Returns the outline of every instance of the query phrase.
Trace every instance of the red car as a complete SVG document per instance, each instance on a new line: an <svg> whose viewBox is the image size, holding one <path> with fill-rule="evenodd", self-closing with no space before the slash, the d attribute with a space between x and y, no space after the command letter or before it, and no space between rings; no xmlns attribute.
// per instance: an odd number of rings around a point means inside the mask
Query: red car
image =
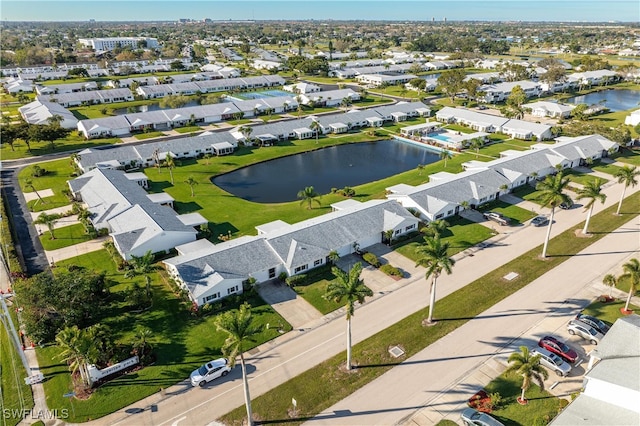
<svg viewBox="0 0 640 426"><path fill-rule="evenodd" d="M561 341L551 336L546 336L539 340L538 346L539 346L559 356L566 361L571 364L575 363L578 357L577 352L567 345Z"/></svg>

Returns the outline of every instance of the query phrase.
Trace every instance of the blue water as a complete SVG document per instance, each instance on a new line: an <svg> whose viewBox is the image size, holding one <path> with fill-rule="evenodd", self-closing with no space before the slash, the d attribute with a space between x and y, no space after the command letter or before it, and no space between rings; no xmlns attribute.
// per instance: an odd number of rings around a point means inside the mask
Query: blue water
<svg viewBox="0 0 640 426"><path fill-rule="evenodd" d="M342 188L346 186L354 186L386 178L415 168L420 164L429 164L439 160L438 153L420 146L396 140L385 140L376 142L351 144L330 147L310 152L298 154L269 161L250 166L213 178L212 182L224 190L236 196L253 202L266 203L288 202L297 200L297 192L312 185L318 194L328 194L332 188Z"/></svg>
<svg viewBox="0 0 640 426"><path fill-rule="evenodd" d="M600 104L602 101L602 105L612 111L622 111L637 108L640 104L640 91L624 89L618 90L613 89L590 93L586 95L578 96L567 99L567 102L575 104L581 104L583 103L589 105Z"/></svg>
<svg viewBox="0 0 640 426"><path fill-rule="evenodd" d="M431 134L427 136L428 138L440 140L445 142L449 142L449 138L447 136L439 134Z"/></svg>
<svg viewBox="0 0 640 426"><path fill-rule="evenodd" d="M245 100L255 99L259 99L273 97L289 96L291 97L295 95L290 92L279 90L265 90L267 91L252 92L237 94L234 97Z"/></svg>

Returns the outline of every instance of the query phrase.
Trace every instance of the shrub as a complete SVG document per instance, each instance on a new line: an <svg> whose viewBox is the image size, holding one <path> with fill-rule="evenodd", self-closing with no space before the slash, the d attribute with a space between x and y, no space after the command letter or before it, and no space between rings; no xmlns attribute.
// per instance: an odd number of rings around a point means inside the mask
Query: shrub
<svg viewBox="0 0 640 426"><path fill-rule="evenodd" d="M284 282L286 282L287 278L288 278L288 274L285 272L281 272L278 277L278 279Z"/></svg>
<svg viewBox="0 0 640 426"><path fill-rule="evenodd" d="M46 169L43 168L36 164L36 165L33 166L32 176L35 177L39 177L43 176L47 173Z"/></svg>
<svg viewBox="0 0 640 426"><path fill-rule="evenodd" d="M390 276L393 276L402 277L403 275L401 270L389 264L385 264L380 267L380 271Z"/></svg>
<svg viewBox="0 0 640 426"><path fill-rule="evenodd" d="M296 275L286 278L286 283L291 287L293 287L297 285L302 285L305 281L307 277L306 274L298 274L300 275Z"/></svg>
<svg viewBox="0 0 640 426"><path fill-rule="evenodd" d="M376 268L380 267L380 262L376 255L372 253L366 252L368 253L363 254L363 260L364 260L368 263Z"/></svg>

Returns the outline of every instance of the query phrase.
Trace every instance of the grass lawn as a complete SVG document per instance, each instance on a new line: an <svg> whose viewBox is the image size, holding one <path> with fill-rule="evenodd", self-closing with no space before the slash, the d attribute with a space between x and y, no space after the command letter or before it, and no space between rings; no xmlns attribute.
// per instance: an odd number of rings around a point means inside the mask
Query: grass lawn
<svg viewBox="0 0 640 426"><path fill-rule="evenodd" d="M444 128L451 131L458 132L465 134L470 134L475 132L474 130L466 126L455 124L447 124L447 125L442 128Z"/></svg>
<svg viewBox="0 0 640 426"><path fill-rule="evenodd" d="M506 426L513 426L546 424L557 415L562 408L567 405L568 401L561 402L561 400L546 391L541 390L538 386L534 384L526 391L525 395L529 403L526 405L520 405L517 400L521 393L522 377L512 372L512 374L502 374L490 382L484 389L489 394L498 392L503 399L501 406L491 412L491 416L502 422Z"/></svg>
<svg viewBox="0 0 640 426"><path fill-rule="evenodd" d="M449 256L452 256L485 240L495 235L491 230L485 226L479 224L460 217L446 219L450 225L442 235L442 239L450 243ZM424 235L421 234L411 239L404 241L394 246L394 250L412 260L417 261L419 257L417 253L417 249L424 244Z"/></svg>
<svg viewBox="0 0 640 426"><path fill-rule="evenodd" d="M612 206L593 217L594 235L592 239L575 238L575 231L583 227L579 224L552 239L549 245L549 257L544 261L539 259L541 245L535 248L438 301L434 315L439 321L437 326L425 329L420 323L428 313L428 307L412 314L353 347L354 364L371 367L357 369L352 373L344 373L339 366L344 363L345 352L340 353L269 391L253 400L253 412L262 419L276 422L280 419L287 419L287 423L299 424L344 398L386 372L402 360L391 357L387 350L390 345L399 345L403 347L408 358L464 324L472 318L525 286L636 216L635 212L614 216L616 206ZM243 406L237 408L220 419L227 424L239 424L245 415ZM300 408L299 419L289 420L288 414L291 404L291 395L295 395ZM636 193L627 198L627 206L640 204L640 194ZM507 283L503 278L508 272L517 272L519 277Z"/></svg>
<svg viewBox="0 0 640 426"><path fill-rule="evenodd" d="M382 88L379 87L374 89L370 89L368 93L377 94L381 94L405 98L405 100L416 100L426 95L423 91L419 93L416 91L411 90L407 90L404 86L392 85Z"/></svg>
<svg viewBox="0 0 640 426"><path fill-rule="evenodd" d="M624 317L620 311L625 306L626 298L607 303L600 302L598 301L594 302L581 311L583 313L598 318L611 325L618 319ZM637 313L640 312L640 308L631 304L630 304L629 308Z"/></svg>
<svg viewBox="0 0 640 426"><path fill-rule="evenodd" d="M517 226L522 224L537 215L536 213L530 211L514 205L499 200L495 200L480 207L476 210L483 212L490 211L495 211L503 214L512 220L512 226Z"/></svg>
<svg viewBox="0 0 640 426"><path fill-rule="evenodd" d="M0 408L2 411L3 425L12 426L17 424L22 420L22 416L13 416L14 410L30 410L33 406L33 397L30 386L26 385L23 380L27 375L19 356L5 326L0 323L0 359L1 363L0 374L0 383L1 393ZM15 323L14 318L10 318Z"/></svg>
<svg viewBox="0 0 640 426"><path fill-rule="evenodd" d="M608 182L608 180L586 173L583 173L575 170L569 169L565 169L567 170L563 171L564 176L568 177L571 182L576 183L582 185L586 185L587 183L595 181L596 179L600 179L601 183L604 184Z"/></svg>
<svg viewBox="0 0 640 426"><path fill-rule="evenodd" d="M611 164L605 164L601 163L592 167L591 168L596 171L609 174L613 176L620 170L622 169L621 167Z"/></svg>
<svg viewBox="0 0 640 426"><path fill-rule="evenodd" d="M158 131L153 131L155 132L151 132L133 135L138 140L143 140L165 136L166 135L162 132Z"/></svg>
<svg viewBox="0 0 640 426"><path fill-rule="evenodd" d="M201 127L197 126L185 126L187 127L183 127L172 129L179 133L183 134L186 133L190 133L198 131L203 130Z"/></svg>
<svg viewBox="0 0 640 426"><path fill-rule="evenodd" d="M204 362L221 355L220 348L226 338L224 334L216 331L213 324L215 316L196 317L192 315L187 305L178 298L166 282L166 276L158 271L152 274L153 309L140 313L132 313L124 300L125 291L133 281L144 282L143 278L127 279L115 269L115 265L105 249L58 263L58 268L74 264L96 271L104 271L111 282L110 291L112 295L111 306L101 323L109 326L116 343L127 346L137 325L142 325L153 330L152 342L156 356L156 363L130 374L124 375L104 385L94 392L90 399L72 401L76 416L67 420L71 422L85 421L103 416L187 378L192 370ZM69 399L61 396L72 388L67 366L58 359L59 350L55 345L37 349L39 363L47 380L44 384L48 407L66 408L72 413ZM277 337L279 333L275 327L266 329L266 324L283 324L285 332L291 329L284 319L256 295L249 297L256 322L263 330L256 338L255 346Z"/></svg>
<svg viewBox="0 0 640 426"><path fill-rule="evenodd" d="M91 240L92 238L86 233L83 225L79 223L73 225L57 228L54 231L55 239L51 240L49 231L44 232L39 238L44 249L48 251L70 246Z"/></svg>
<svg viewBox="0 0 640 426"><path fill-rule="evenodd" d="M530 185L526 184L513 190L514 195L523 199L540 205L539 199L541 192L536 190L535 188Z"/></svg>
<svg viewBox="0 0 640 426"><path fill-rule="evenodd" d="M625 150L619 155L615 156L615 160L634 166L640 166L640 150Z"/></svg>
<svg viewBox="0 0 640 426"><path fill-rule="evenodd" d="M25 188L25 180L31 179L36 190L52 189L55 194L50 197L43 197L44 204L37 199L28 202L28 205L31 210L36 212L64 206L70 204L69 198L61 192L68 188L66 182L74 177L74 170L71 165L69 158L61 159L37 164L48 172L43 176L37 177L33 177L33 166L26 166L18 175L18 180L23 192L31 192L30 189Z"/></svg>
<svg viewBox="0 0 640 426"><path fill-rule="evenodd" d="M3 160L11 160L42 155L46 154L70 151L99 146L114 144L121 142L119 138L99 139L94 139L88 142L83 138L72 133L65 138L54 141L54 148L47 142L30 142L31 152L23 141L14 144L14 150L7 144L0 144L0 158Z"/></svg>
<svg viewBox="0 0 640 426"><path fill-rule="evenodd" d="M330 267L322 267L312 271L307 274L310 284L295 286L294 291L308 302L324 315L341 307L345 303L338 303L325 299L326 289L330 282L336 279L335 275L331 271Z"/></svg>

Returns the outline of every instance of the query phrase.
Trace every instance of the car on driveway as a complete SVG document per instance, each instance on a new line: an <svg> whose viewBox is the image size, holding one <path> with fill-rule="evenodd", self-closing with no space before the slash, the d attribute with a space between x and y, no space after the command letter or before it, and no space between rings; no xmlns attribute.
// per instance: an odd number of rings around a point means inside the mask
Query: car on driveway
<svg viewBox="0 0 640 426"><path fill-rule="evenodd" d="M578 313L575 319L580 321L589 325L604 335L608 332L610 327L606 323L599 319L595 317L579 313Z"/></svg>
<svg viewBox="0 0 640 426"><path fill-rule="evenodd" d="M571 209L573 205L573 201L569 200L569 202L564 202L559 205L560 208L566 210Z"/></svg>
<svg viewBox="0 0 640 426"><path fill-rule="evenodd" d="M490 211L491 212L487 212L483 213L483 217L486 219L493 221L503 226L507 226L511 223L510 219L501 214L501 213Z"/></svg>
<svg viewBox="0 0 640 426"><path fill-rule="evenodd" d="M485 413L477 411L472 408L467 408L461 413L461 417L462 423L466 426L504 426L503 424L489 415Z"/></svg>
<svg viewBox="0 0 640 426"><path fill-rule="evenodd" d="M532 356L539 355L540 357L540 364L554 372L559 376L564 377L570 373L571 369L571 365L565 361L557 355L543 348L536 348L530 351Z"/></svg>
<svg viewBox="0 0 640 426"><path fill-rule="evenodd" d="M567 329L569 334L573 335L577 335L588 341L592 344L597 345L604 335L590 325L583 322L579 320L570 320L567 325Z"/></svg>
<svg viewBox="0 0 640 426"><path fill-rule="evenodd" d="M219 358L208 362L192 372L190 376L191 383L194 387L197 386L204 387L208 382L220 377L226 376L231 370L228 359L224 358Z"/></svg>
<svg viewBox="0 0 640 426"><path fill-rule="evenodd" d="M538 346L547 350L561 357L565 361L573 365L578 359L578 355L576 351L566 344L558 339L552 336L545 336L538 341Z"/></svg>
<svg viewBox="0 0 640 426"><path fill-rule="evenodd" d="M549 219L546 216L540 215L535 217L531 220L531 224L536 227L539 227L547 225L549 223Z"/></svg>

